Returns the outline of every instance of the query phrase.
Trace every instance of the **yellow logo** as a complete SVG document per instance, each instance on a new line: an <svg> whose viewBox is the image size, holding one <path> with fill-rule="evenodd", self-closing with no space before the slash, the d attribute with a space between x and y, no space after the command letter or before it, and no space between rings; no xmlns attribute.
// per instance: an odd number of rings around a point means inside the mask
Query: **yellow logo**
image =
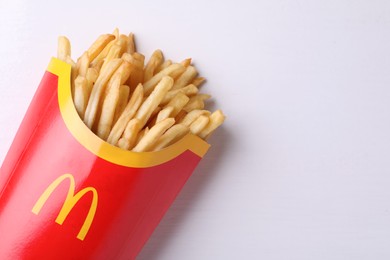
<svg viewBox="0 0 390 260"><path fill-rule="evenodd" d="M93 221L96 212L98 201L98 194L95 188L91 187L87 187L81 190L75 194L75 181L73 175L69 174L64 174L51 183L48 187L40 197L34 206L32 210L34 214L38 215L41 209L46 202L49 197L56 188L66 179L68 179L70 183L68 192L64 203L55 221L58 224L62 225L68 215L73 208L80 199L88 192L92 192L93 196L90 208L87 216L82 227L77 236L78 239L83 240L87 234Z"/></svg>

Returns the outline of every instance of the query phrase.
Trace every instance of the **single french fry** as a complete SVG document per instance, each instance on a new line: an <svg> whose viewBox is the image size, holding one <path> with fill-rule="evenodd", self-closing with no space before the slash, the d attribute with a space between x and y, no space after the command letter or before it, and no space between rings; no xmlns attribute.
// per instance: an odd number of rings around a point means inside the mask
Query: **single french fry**
<svg viewBox="0 0 390 260"><path fill-rule="evenodd" d="M171 117L171 113L173 112L174 108L169 106L170 107L166 107L159 112L156 118L155 124L160 122L167 118Z"/></svg>
<svg viewBox="0 0 390 260"><path fill-rule="evenodd" d="M127 49L127 47L129 39L126 35L122 34L119 36L119 40L114 44L121 46L121 48L120 55L118 56L122 56L123 53L126 53Z"/></svg>
<svg viewBox="0 0 390 260"><path fill-rule="evenodd" d="M196 95L191 97L187 104L186 105L183 109L184 111L189 112L193 110L200 110L204 108L205 106L204 101L211 98L211 96L207 94L198 94Z"/></svg>
<svg viewBox="0 0 390 260"><path fill-rule="evenodd" d="M128 79L131 73L132 69L131 64L130 65L127 61L123 61L122 63L115 72L114 75L116 74L120 74L121 76L121 85L124 85L125 83ZM113 81L114 77L112 77L109 81L108 85Z"/></svg>
<svg viewBox="0 0 390 260"><path fill-rule="evenodd" d="M130 53L123 53L122 58L123 59L131 64L135 67L138 68L143 69L144 65L144 56L142 55L138 55L138 53L128 54Z"/></svg>
<svg viewBox="0 0 390 260"><path fill-rule="evenodd" d="M70 56L68 56L65 58L65 62L71 65L71 93L73 98L74 98L74 94L75 90L74 82L76 78L77 72L77 64L72 60Z"/></svg>
<svg viewBox="0 0 390 260"><path fill-rule="evenodd" d="M84 117L85 109L87 105L89 94L87 86L87 79L80 75L76 78L75 83L75 88L74 103L77 111L81 119L85 118Z"/></svg>
<svg viewBox="0 0 390 260"><path fill-rule="evenodd" d="M141 129L141 125L139 120L135 118L132 118L128 123L123 134L123 136L120 140L119 138L118 144L120 143L122 149L129 150L133 148L136 142L138 134Z"/></svg>
<svg viewBox="0 0 390 260"><path fill-rule="evenodd" d="M87 100L87 105L89 100L89 99L92 89L92 88L96 81L99 75L98 71L96 69L92 68L88 68L87 71L86 75L87 85L87 93L88 91Z"/></svg>
<svg viewBox="0 0 390 260"><path fill-rule="evenodd" d="M125 42L123 43L125 43L123 47L124 47L124 52L128 51L127 50L127 46L129 42L129 38L128 36L124 34L120 34L119 39L123 41Z"/></svg>
<svg viewBox="0 0 390 260"><path fill-rule="evenodd" d="M191 99L183 93L180 92L174 96L171 100L164 108L167 107L173 107L173 109L170 115L172 117L176 117L178 114L189 101Z"/></svg>
<svg viewBox="0 0 390 260"><path fill-rule="evenodd" d="M191 83L192 84L198 87L198 88L207 80L203 77L198 77L194 79Z"/></svg>
<svg viewBox="0 0 390 260"><path fill-rule="evenodd" d="M114 35L117 40L119 38L119 34L120 34L118 27L117 29L116 27L112 33L112 35Z"/></svg>
<svg viewBox="0 0 390 260"><path fill-rule="evenodd" d="M99 121L97 130L97 134L101 139L106 140L110 133L114 118L116 108L118 103L119 97L119 91L120 87L121 75L119 74L114 74L112 84L108 86L108 90L103 103L102 110Z"/></svg>
<svg viewBox="0 0 390 260"><path fill-rule="evenodd" d="M191 97L190 100L190 101L193 100L199 99L203 101L207 100L211 98L211 95L207 94L205 94L201 93L203 94L198 94L196 95Z"/></svg>
<svg viewBox="0 0 390 260"><path fill-rule="evenodd" d="M183 70L184 69L178 70L176 70L172 72L169 76L173 78L175 81L182 75L186 68L185 66L181 67L185 69Z"/></svg>
<svg viewBox="0 0 390 260"><path fill-rule="evenodd" d="M210 120L208 116L202 115L200 115L190 126L190 130L192 134L197 135L207 126Z"/></svg>
<svg viewBox="0 0 390 260"><path fill-rule="evenodd" d="M158 50L154 51L145 67L144 72L144 81L147 81L152 78L157 67L158 67L162 64L163 60L163 55L161 51L162 50Z"/></svg>
<svg viewBox="0 0 390 260"><path fill-rule="evenodd" d="M139 132L137 136L136 141L135 143L138 144L143 137L148 133L150 128L149 127L145 127L144 129Z"/></svg>
<svg viewBox="0 0 390 260"><path fill-rule="evenodd" d="M90 67L94 69L99 73L101 70L101 68L104 62L103 58L102 60L99 61L95 63L93 63L95 62L91 63Z"/></svg>
<svg viewBox="0 0 390 260"><path fill-rule="evenodd" d="M171 127L175 122L176 121L172 118L168 118L158 123L150 129L148 133L147 132L133 149L134 152L145 152L150 151L150 150L153 146L157 140L157 139L161 137L165 131Z"/></svg>
<svg viewBox="0 0 390 260"><path fill-rule="evenodd" d="M58 45L57 54L57 58L63 61L67 62L67 57L70 57L71 55L71 46L70 42L68 38L64 36L60 36L58 39Z"/></svg>
<svg viewBox="0 0 390 260"><path fill-rule="evenodd" d="M77 69L77 76L79 76L86 77L86 76L90 61L88 54L88 52L84 52L84 53L78 60L76 65Z"/></svg>
<svg viewBox="0 0 390 260"><path fill-rule="evenodd" d="M144 126L149 119L152 113L156 108L160 104L164 97L171 88L173 84L173 79L168 76L164 76L161 80L157 85L151 94L148 96L139 109L135 117L141 120L142 124L142 128Z"/></svg>
<svg viewBox="0 0 390 260"><path fill-rule="evenodd" d="M121 65L122 61L121 59L114 59L108 64L106 69L102 70L94 86L93 86L90 98L88 102L84 119L84 122L91 130L96 118L98 109L102 99L102 96L105 92L106 85L109 80L118 67Z"/></svg>
<svg viewBox="0 0 390 260"><path fill-rule="evenodd" d="M134 36L133 32L132 34L131 32L128 36L129 40L127 45L127 49L126 52L130 54L133 54L136 50Z"/></svg>
<svg viewBox="0 0 390 260"><path fill-rule="evenodd" d="M134 118L130 120L126 126L125 130L123 134L123 137L127 139L134 139L133 142L135 142L137 136L141 129L141 123L139 119L135 118ZM135 143L132 144L135 145Z"/></svg>
<svg viewBox="0 0 390 260"><path fill-rule="evenodd" d="M139 84L133 93L127 105L112 129L109 136L107 140L110 144L116 145L116 144L122 135L129 121L133 118L142 102L143 96L143 88L142 84Z"/></svg>
<svg viewBox="0 0 390 260"><path fill-rule="evenodd" d="M132 73L131 77L129 78L128 83L131 89L133 89L140 83L144 82L144 72L143 70L144 66L145 56L136 52L134 52L132 56L133 56L134 60L135 60L133 64L136 65L133 70Z"/></svg>
<svg viewBox="0 0 390 260"><path fill-rule="evenodd" d="M188 104L182 109L188 113L194 110L200 110L204 109L205 105L203 100L199 99L196 99L190 102L188 102Z"/></svg>
<svg viewBox="0 0 390 260"><path fill-rule="evenodd" d="M97 80L99 76L99 74L97 70L93 68L88 68L87 71L86 76L87 80L93 83L95 83Z"/></svg>
<svg viewBox="0 0 390 260"><path fill-rule="evenodd" d="M190 58L188 58L184 60L180 63L185 67L187 67L191 65L192 59Z"/></svg>
<svg viewBox="0 0 390 260"><path fill-rule="evenodd" d="M178 77L173 86L172 89L173 90L179 89L184 87L188 85L196 77L198 73L194 66L188 66L184 72Z"/></svg>
<svg viewBox="0 0 390 260"><path fill-rule="evenodd" d="M183 65L179 64L173 64L161 71L152 77L151 79L144 83L144 88L145 94L146 96L150 94L158 83L160 82L163 77L172 75L175 72L179 71L183 72L185 69Z"/></svg>
<svg viewBox="0 0 390 260"><path fill-rule="evenodd" d="M133 90L138 84L143 82L143 74L144 60L144 56L135 52L131 55L127 53L122 54L122 59L123 59L130 64L130 76L125 84L129 85L130 89Z"/></svg>
<svg viewBox="0 0 390 260"><path fill-rule="evenodd" d="M124 110L128 102L130 91L130 90L129 86L125 85L121 85L119 91L119 98L117 106L115 112L114 120L113 123L115 124L118 119Z"/></svg>
<svg viewBox="0 0 390 260"><path fill-rule="evenodd" d="M167 60L163 62L160 66L155 69L154 74L155 75L161 71L165 69L171 65L172 65L172 61L171 60Z"/></svg>
<svg viewBox="0 0 390 260"><path fill-rule="evenodd" d="M221 110L217 110L211 114L209 118L210 120L206 127L198 134L199 137L205 139L208 135L209 137L211 133L224 122L225 118L225 117L222 111Z"/></svg>
<svg viewBox="0 0 390 260"><path fill-rule="evenodd" d="M136 52L135 51L132 55L132 57L135 57L133 58L141 62L142 66L142 68L144 63L145 57L143 54Z"/></svg>
<svg viewBox="0 0 390 260"><path fill-rule="evenodd" d="M186 126L181 124L177 124L175 125L174 125L165 132L156 142L152 149L152 151L158 151L178 141L184 137L189 131L189 128Z"/></svg>
<svg viewBox="0 0 390 260"><path fill-rule="evenodd" d="M95 68L100 64L99 68L101 68L102 64L103 64L104 60L109 52L111 48L114 44L116 44L119 39L119 31L117 27L113 32L112 35L114 35L115 38L109 42L97 56L93 59L90 66Z"/></svg>
<svg viewBox="0 0 390 260"><path fill-rule="evenodd" d="M188 96L194 95L198 93L198 90L196 86L191 84L183 88L174 90L170 90L165 96L161 103L162 104L164 105L170 102L178 93L182 93Z"/></svg>
<svg viewBox="0 0 390 260"><path fill-rule="evenodd" d="M94 60L98 55L105 47L108 43L115 39L115 36L111 34L105 34L100 36L99 36L97 40L91 45L87 52L89 52L88 53L90 60Z"/></svg>
<svg viewBox="0 0 390 260"><path fill-rule="evenodd" d="M210 112L206 110L194 110L190 112L181 120L179 121L178 122L189 127L199 116L204 115L209 116L210 114Z"/></svg>
<svg viewBox="0 0 390 260"><path fill-rule="evenodd" d="M114 44L111 48L104 60L103 64L102 65L101 70L104 70L106 66L107 66L109 62L115 59L116 59L120 58L121 46L117 44Z"/></svg>
<svg viewBox="0 0 390 260"><path fill-rule="evenodd" d="M128 150L127 147L127 142L125 138L120 138L117 143L118 144L114 144L117 146L122 149L127 150Z"/></svg>

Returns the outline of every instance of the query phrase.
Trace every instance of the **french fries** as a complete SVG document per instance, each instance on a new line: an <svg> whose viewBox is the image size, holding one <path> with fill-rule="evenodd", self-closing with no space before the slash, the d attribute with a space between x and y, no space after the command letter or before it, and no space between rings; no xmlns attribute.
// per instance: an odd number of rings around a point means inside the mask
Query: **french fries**
<svg viewBox="0 0 390 260"><path fill-rule="evenodd" d="M176 121L172 118L166 118L154 126L142 137L138 143L132 150L132 151L137 152L143 152L150 151L153 146L157 140L158 139L162 136L164 132L170 128L175 122Z"/></svg>
<svg viewBox="0 0 390 260"><path fill-rule="evenodd" d="M104 140L106 140L110 132L114 118L116 109L118 105L120 91L120 87L121 75L119 74L115 74L112 79L113 79L112 84L108 86L108 89L104 100L100 117L97 130L97 135Z"/></svg>
<svg viewBox="0 0 390 260"><path fill-rule="evenodd" d="M58 39L58 44L57 55L58 59L65 61L67 60L68 59L66 58L71 56L71 48L70 41L64 36L60 36Z"/></svg>
<svg viewBox="0 0 390 260"><path fill-rule="evenodd" d="M126 35L120 34L117 28L113 33L100 35L96 41L74 62L71 58L71 46L69 41L65 36L58 37L58 46L57 57L62 60L72 65L71 80L72 94L76 110L83 121L97 136L115 146L136 152L143 152L158 151L178 141L189 133L196 135L205 140L224 122L225 116L220 109L212 113L204 109L205 103L212 96L199 93L199 88L205 81L205 77L199 77L190 57L178 63L165 59L161 50L154 51L149 60L145 63L145 56L137 52L133 34Z"/></svg>

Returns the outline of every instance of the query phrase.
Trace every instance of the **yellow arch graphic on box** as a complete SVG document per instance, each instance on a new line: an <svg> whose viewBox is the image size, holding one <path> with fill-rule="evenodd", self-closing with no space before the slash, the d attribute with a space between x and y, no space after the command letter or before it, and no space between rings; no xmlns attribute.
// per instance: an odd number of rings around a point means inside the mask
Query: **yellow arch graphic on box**
<svg viewBox="0 0 390 260"><path fill-rule="evenodd" d="M34 214L38 215L43 206L53 192L64 180L69 179L69 187L68 192L62 207L55 221L58 224L62 225L68 215L73 208L76 204L83 196L89 192L92 192L93 197L91 203L88 213L83 225L78 233L77 238L81 240L84 240L91 226L97 209L98 201L98 194L95 188L91 187L86 187L79 191L75 195L75 180L72 174L63 174L51 183L38 199L32 210Z"/></svg>
<svg viewBox="0 0 390 260"><path fill-rule="evenodd" d="M112 145L102 140L89 129L79 117L72 100L70 84L71 65L53 57L46 71L48 71L58 76L58 98L60 110L65 123L68 129L77 140L88 150L99 157L113 163L120 165L129 167L142 168L155 166L171 160L187 150L191 151L200 157L204 156L210 146L207 142L196 136L191 134L186 135L183 139L164 149L156 152L143 152L139 153L124 150L118 147Z"/></svg>

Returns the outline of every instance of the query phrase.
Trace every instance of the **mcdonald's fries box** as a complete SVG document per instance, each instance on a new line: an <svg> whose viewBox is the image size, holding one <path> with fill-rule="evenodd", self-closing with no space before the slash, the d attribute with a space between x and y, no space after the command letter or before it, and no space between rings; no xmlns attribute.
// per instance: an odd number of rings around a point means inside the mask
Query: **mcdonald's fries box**
<svg viewBox="0 0 390 260"><path fill-rule="evenodd" d="M0 254L2 259L134 259L140 251L183 186L209 148L209 144L196 136L189 134L178 142L158 152L135 153L115 147L101 140L86 127L78 115L72 101L70 85L71 66L53 57L46 71L1 168L0 177Z"/></svg>

